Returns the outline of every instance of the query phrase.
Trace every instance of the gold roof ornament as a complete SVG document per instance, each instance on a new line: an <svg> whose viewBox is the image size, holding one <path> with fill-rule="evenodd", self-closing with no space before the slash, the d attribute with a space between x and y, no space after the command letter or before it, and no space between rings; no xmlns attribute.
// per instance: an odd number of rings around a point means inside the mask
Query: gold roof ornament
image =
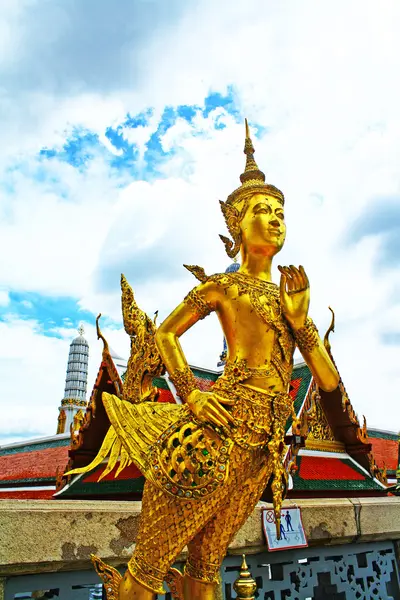
<svg viewBox="0 0 400 600"><path fill-rule="evenodd" d="M251 574L249 570L246 561L244 553L242 556L242 563L239 576L235 581L233 585L234 589L237 594L237 600L254 600L255 596L254 595L257 589L257 585Z"/></svg>

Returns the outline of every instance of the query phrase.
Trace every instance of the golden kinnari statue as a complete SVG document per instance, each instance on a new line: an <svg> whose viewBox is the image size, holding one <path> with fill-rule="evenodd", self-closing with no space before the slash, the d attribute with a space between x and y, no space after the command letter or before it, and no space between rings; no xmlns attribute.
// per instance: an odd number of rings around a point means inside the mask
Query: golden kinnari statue
<svg viewBox="0 0 400 600"><path fill-rule="evenodd" d="M281 505L287 486L287 474L282 464L286 448L284 442L285 424L294 411L289 392L295 346L299 348L318 386L327 391L337 388L339 376L308 313L310 297L309 283L303 267L280 267L280 287L271 281L272 258L282 249L285 239L284 196L275 186L267 184L254 159L254 150L246 120L245 171L240 177L241 185L220 205L232 239L220 236L231 259L241 252L241 266L237 272L207 276L201 267L186 266L200 282L158 328L136 304L132 290L122 275L122 304L125 329L131 337L132 349L122 399L104 392L103 400L111 425L96 459L89 466L70 472L75 473L91 470L109 455L107 473L120 461L119 471L133 461L146 477L140 525L134 552L124 577L94 556L95 566L105 582L109 600L153 599L155 595L165 593L163 582L167 582L175 598L190 600L214 600L220 569L230 541L251 513L266 487L271 491L279 538ZM228 348L226 367L210 392L200 392L178 340L185 332L213 311L218 315ZM155 390L151 384L153 378L166 370L184 404L174 405L154 402ZM186 545L188 556L183 575L170 567Z"/></svg>

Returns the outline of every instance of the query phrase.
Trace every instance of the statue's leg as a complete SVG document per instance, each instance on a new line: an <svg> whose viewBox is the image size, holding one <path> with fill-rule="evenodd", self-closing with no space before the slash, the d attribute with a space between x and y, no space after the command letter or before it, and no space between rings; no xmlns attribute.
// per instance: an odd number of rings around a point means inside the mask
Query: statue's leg
<svg viewBox="0 0 400 600"><path fill-rule="evenodd" d="M123 578L120 585L119 592L119 600L154 600L156 596L155 592L146 588L137 582L133 577L128 568Z"/></svg>
<svg viewBox="0 0 400 600"><path fill-rule="evenodd" d="M244 471L236 461L241 459L240 452L231 455L231 456L231 469L232 479L226 493L224 503L202 529L194 537L188 544L189 555L185 568L185 600L216 600L216 591L220 576L220 569L230 543L236 533L247 520L261 496L269 477L270 468L268 458L264 455L256 451L250 461L243 460Z"/></svg>
<svg viewBox="0 0 400 600"><path fill-rule="evenodd" d="M147 481L143 492L141 518L134 553L128 564L128 571L120 588L120 597L124 600L132 600L138 598L149 600L153 598L152 594L164 594L163 583L171 566L183 549L197 533L213 516L225 501L226 490L222 488L212 496L195 502L173 497Z"/></svg>
<svg viewBox="0 0 400 600"><path fill-rule="evenodd" d="M185 573L184 580L184 600L188 599L193 600L216 600L216 595L218 583L210 583L194 579L189 576Z"/></svg>

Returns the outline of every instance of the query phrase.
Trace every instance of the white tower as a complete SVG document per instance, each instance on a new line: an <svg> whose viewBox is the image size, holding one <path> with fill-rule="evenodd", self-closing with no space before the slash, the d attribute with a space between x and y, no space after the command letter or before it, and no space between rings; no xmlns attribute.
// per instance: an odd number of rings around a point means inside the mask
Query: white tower
<svg viewBox="0 0 400 600"><path fill-rule="evenodd" d="M59 408L59 412L57 434L68 432L73 421L81 420L87 404L86 397L87 386L88 368L89 346L87 340L83 337L84 329L82 325L78 329L79 336L74 339L70 346L66 377L64 397Z"/></svg>

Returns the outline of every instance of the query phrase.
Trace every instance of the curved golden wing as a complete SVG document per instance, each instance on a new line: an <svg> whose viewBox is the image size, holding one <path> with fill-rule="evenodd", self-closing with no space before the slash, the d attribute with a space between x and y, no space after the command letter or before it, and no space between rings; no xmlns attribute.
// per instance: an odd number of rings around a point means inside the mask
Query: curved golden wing
<svg viewBox="0 0 400 600"><path fill-rule="evenodd" d="M124 327L131 340L131 351L124 382L123 399L132 403L138 403L146 401L154 401L158 390L152 385L153 378L161 375L166 371L155 342L156 325L137 304L131 287L122 273L121 277L122 309Z"/></svg>

